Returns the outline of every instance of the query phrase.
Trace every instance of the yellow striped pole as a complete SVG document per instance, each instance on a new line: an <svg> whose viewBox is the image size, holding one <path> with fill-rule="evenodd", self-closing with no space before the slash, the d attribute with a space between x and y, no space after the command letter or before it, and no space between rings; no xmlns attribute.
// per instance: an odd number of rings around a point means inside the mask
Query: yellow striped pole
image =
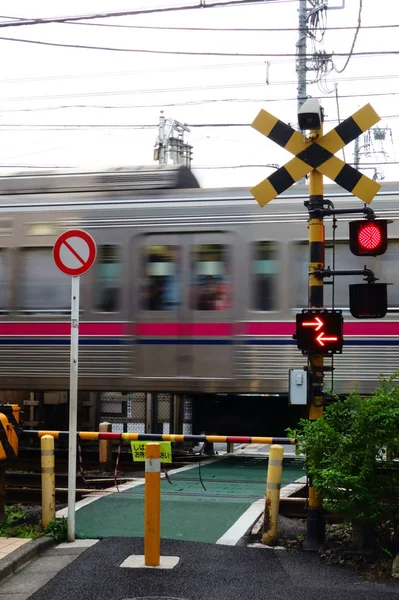
<svg viewBox="0 0 399 600"><path fill-rule="evenodd" d="M45 528L55 517L55 482L54 459L54 438L50 435L46 435L41 438L41 463L42 485L42 524Z"/></svg>
<svg viewBox="0 0 399 600"><path fill-rule="evenodd" d="M150 566L155 567L160 565L160 443L147 443L146 448L145 475L145 494L144 535L144 552L145 566Z"/></svg>
<svg viewBox="0 0 399 600"><path fill-rule="evenodd" d="M99 439L99 458L100 468L107 470L111 470L112 456L112 451L111 440L103 440ZM99 432L112 432L112 424L107 422L99 423Z"/></svg>
<svg viewBox="0 0 399 600"><path fill-rule="evenodd" d="M265 506L264 521L264 531L262 537L262 543L268 545L274 545L277 543L278 529L278 524L279 504L282 472L283 456L284 450L282 446L273 444L270 448L270 452L268 464L268 469Z"/></svg>
<svg viewBox="0 0 399 600"><path fill-rule="evenodd" d="M310 308L323 308L323 279L314 275L315 269L325 269L325 228L322 216L315 218L313 214L309 221L309 294L308 303ZM315 420L323 417L323 368L324 364L322 355L310 355L308 361L308 368L310 383L308 402L308 420ZM322 509L322 499L318 497L314 488L310 484L309 488L307 528L307 538L303 546L310 550L318 549L325 538L325 524ZM309 197L309 211L323 208L323 174L313 169L310 174ZM315 133L322 137L323 132L322 127Z"/></svg>

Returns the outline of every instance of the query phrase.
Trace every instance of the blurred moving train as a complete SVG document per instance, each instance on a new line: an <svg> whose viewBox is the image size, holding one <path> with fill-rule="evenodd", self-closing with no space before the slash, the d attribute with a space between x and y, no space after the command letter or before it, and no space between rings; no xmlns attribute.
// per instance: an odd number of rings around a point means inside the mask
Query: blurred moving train
<svg viewBox="0 0 399 600"><path fill-rule="evenodd" d="M69 382L70 281L54 264L52 250L56 238L67 229L80 228L92 234L99 248L95 267L81 278L81 298L79 376L79 389L98 391L106 390L287 394L289 369L307 364L293 340L296 312L307 306L308 214L303 204L308 196L308 186L297 184L262 210L247 189L200 189L194 176L186 168L170 166L80 174L31 174L0 178L0 388L6 390L66 390ZM356 384L364 394L376 387L380 373L392 373L399 365L399 285L388 286L389 312L383 321L353 320L348 311L348 278L335 278L335 308L343 308L345 321L343 354L334 358L334 388L337 393L350 392ZM385 184L372 204L379 217L394 220L389 227L390 244L385 256L363 259L350 254L348 239L350 217L339 218L335 248L335 268L373 268L381 282L399 283L399 184ZM326 187L325 195L338 208L360 207L359 201L334 184ZM326 265L333 266L332 219L326 219ZM332 306L332 285L325 286L325 307Z"/></svg>

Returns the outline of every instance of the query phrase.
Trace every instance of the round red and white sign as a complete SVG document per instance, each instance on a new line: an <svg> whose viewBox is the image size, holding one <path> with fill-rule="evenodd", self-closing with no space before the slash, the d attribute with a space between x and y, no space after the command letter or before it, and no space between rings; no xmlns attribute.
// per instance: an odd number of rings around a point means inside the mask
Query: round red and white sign
<svg viewBox="0 0 399 600"><path fill-rule="evenodd" d="M78 276L84 274L93 266L96 256L97 251L96 244L91 235L81 230L70 230L59 236L55 243L53 250L53 256L57 267L64 273L70 276Z"/></svg>

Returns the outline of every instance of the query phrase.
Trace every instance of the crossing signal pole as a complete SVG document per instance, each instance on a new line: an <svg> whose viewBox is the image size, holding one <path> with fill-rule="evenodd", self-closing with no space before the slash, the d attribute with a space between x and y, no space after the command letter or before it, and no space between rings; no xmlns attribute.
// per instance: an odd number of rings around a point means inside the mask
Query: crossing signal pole
<svg viewBox="0 0 399 600"><path fill-rule="evenodd" d="M341 311L323 309L323 277L361 275L368 281L350 292L353 296L360 297L363 303L356 306L358 310L351 313L358 318L369 318L373 316L384 316L383 307L373 305L373 296L378 286L382 286L386 304L386 284L376 284L375 274L369 268L337 271L325 267L325 231L323 217L329 215L363 213L367 220L351 228L351 246L361 255L377 255L385 252L386 223L375 221L374 211L366 205L360 209L335 209L331 202L323 200L323 175L327 175L332 180L367 204L371 202L381 186L338 158L335 153L379 121L379 117L370 105L365 106L325 135L323 135L323 111L317 100L310 98L299 108L298 119L300 129L311 133L306 137L266 111L261 110L252 124L254 128L296 156L250 190L261 208L309 173L309 200L304 203L309 213L309 261L308 302L309 308L296 316L297 329L295 335L298 347L308 358L309 387L307 400L309 420L315 420L323 416L324 395L323 386L324 373L328 368L324 366L323 356L341 352L343 341L343 321ZM310 481L309 489L306 549L317 550L325 540L325 525L322 503ZM308 334L309 327L313 333ZM367 313L373 310L373 315Z"/></svg>
<svg viewBox="0 0 399 600"><path fill-rule="evenodd" d="M317 277L314 273L315 269L325 269L325 228L322 211L318 217L312 216L323 209L324 188L323 183L323 175L315 170L311 170L309 177L309 257L308 304L310 308L323 308L323 279ZM309 383L308 404L308 420L315 420L323 417L323 409L324 397L323 392L324 362L323 355L308 354L308 379ZM322 500L317 494L315 489L309 480L308 502L307 535L303 545L313 546L315 541L318 548L325 541L325 526L323 517ZM323 136L323 121L319 128L313 133L314 140Z"/></svg>

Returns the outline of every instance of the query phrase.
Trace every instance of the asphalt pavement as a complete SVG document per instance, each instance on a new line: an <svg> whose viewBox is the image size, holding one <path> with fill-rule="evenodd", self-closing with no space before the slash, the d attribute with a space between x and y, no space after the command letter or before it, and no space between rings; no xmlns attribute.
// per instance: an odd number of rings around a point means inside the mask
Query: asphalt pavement
<svg viewBox="0 0 399 600"><path fill-rule="evenodd" d="M322 564L316 554L292 552L244 546L225 546L214 544L162 540L161 549L162 556L180 557L177 566L169 570L154 568L130 568L121 566L131 555L143 555L143 539L107 538L96 543L73 558L68 556L55 547L0 584L0 598L6 597L10 600L87 600L98 598L105 600L292 600L399 600L399 584L393 580L385 583L370 582L355 573L339 567ZM58 560L60 570L46 583L38 581L39 590L27 597L22 580L30 578L35 570L40 571L40 561L46 561L53 569Z"/></svg>

